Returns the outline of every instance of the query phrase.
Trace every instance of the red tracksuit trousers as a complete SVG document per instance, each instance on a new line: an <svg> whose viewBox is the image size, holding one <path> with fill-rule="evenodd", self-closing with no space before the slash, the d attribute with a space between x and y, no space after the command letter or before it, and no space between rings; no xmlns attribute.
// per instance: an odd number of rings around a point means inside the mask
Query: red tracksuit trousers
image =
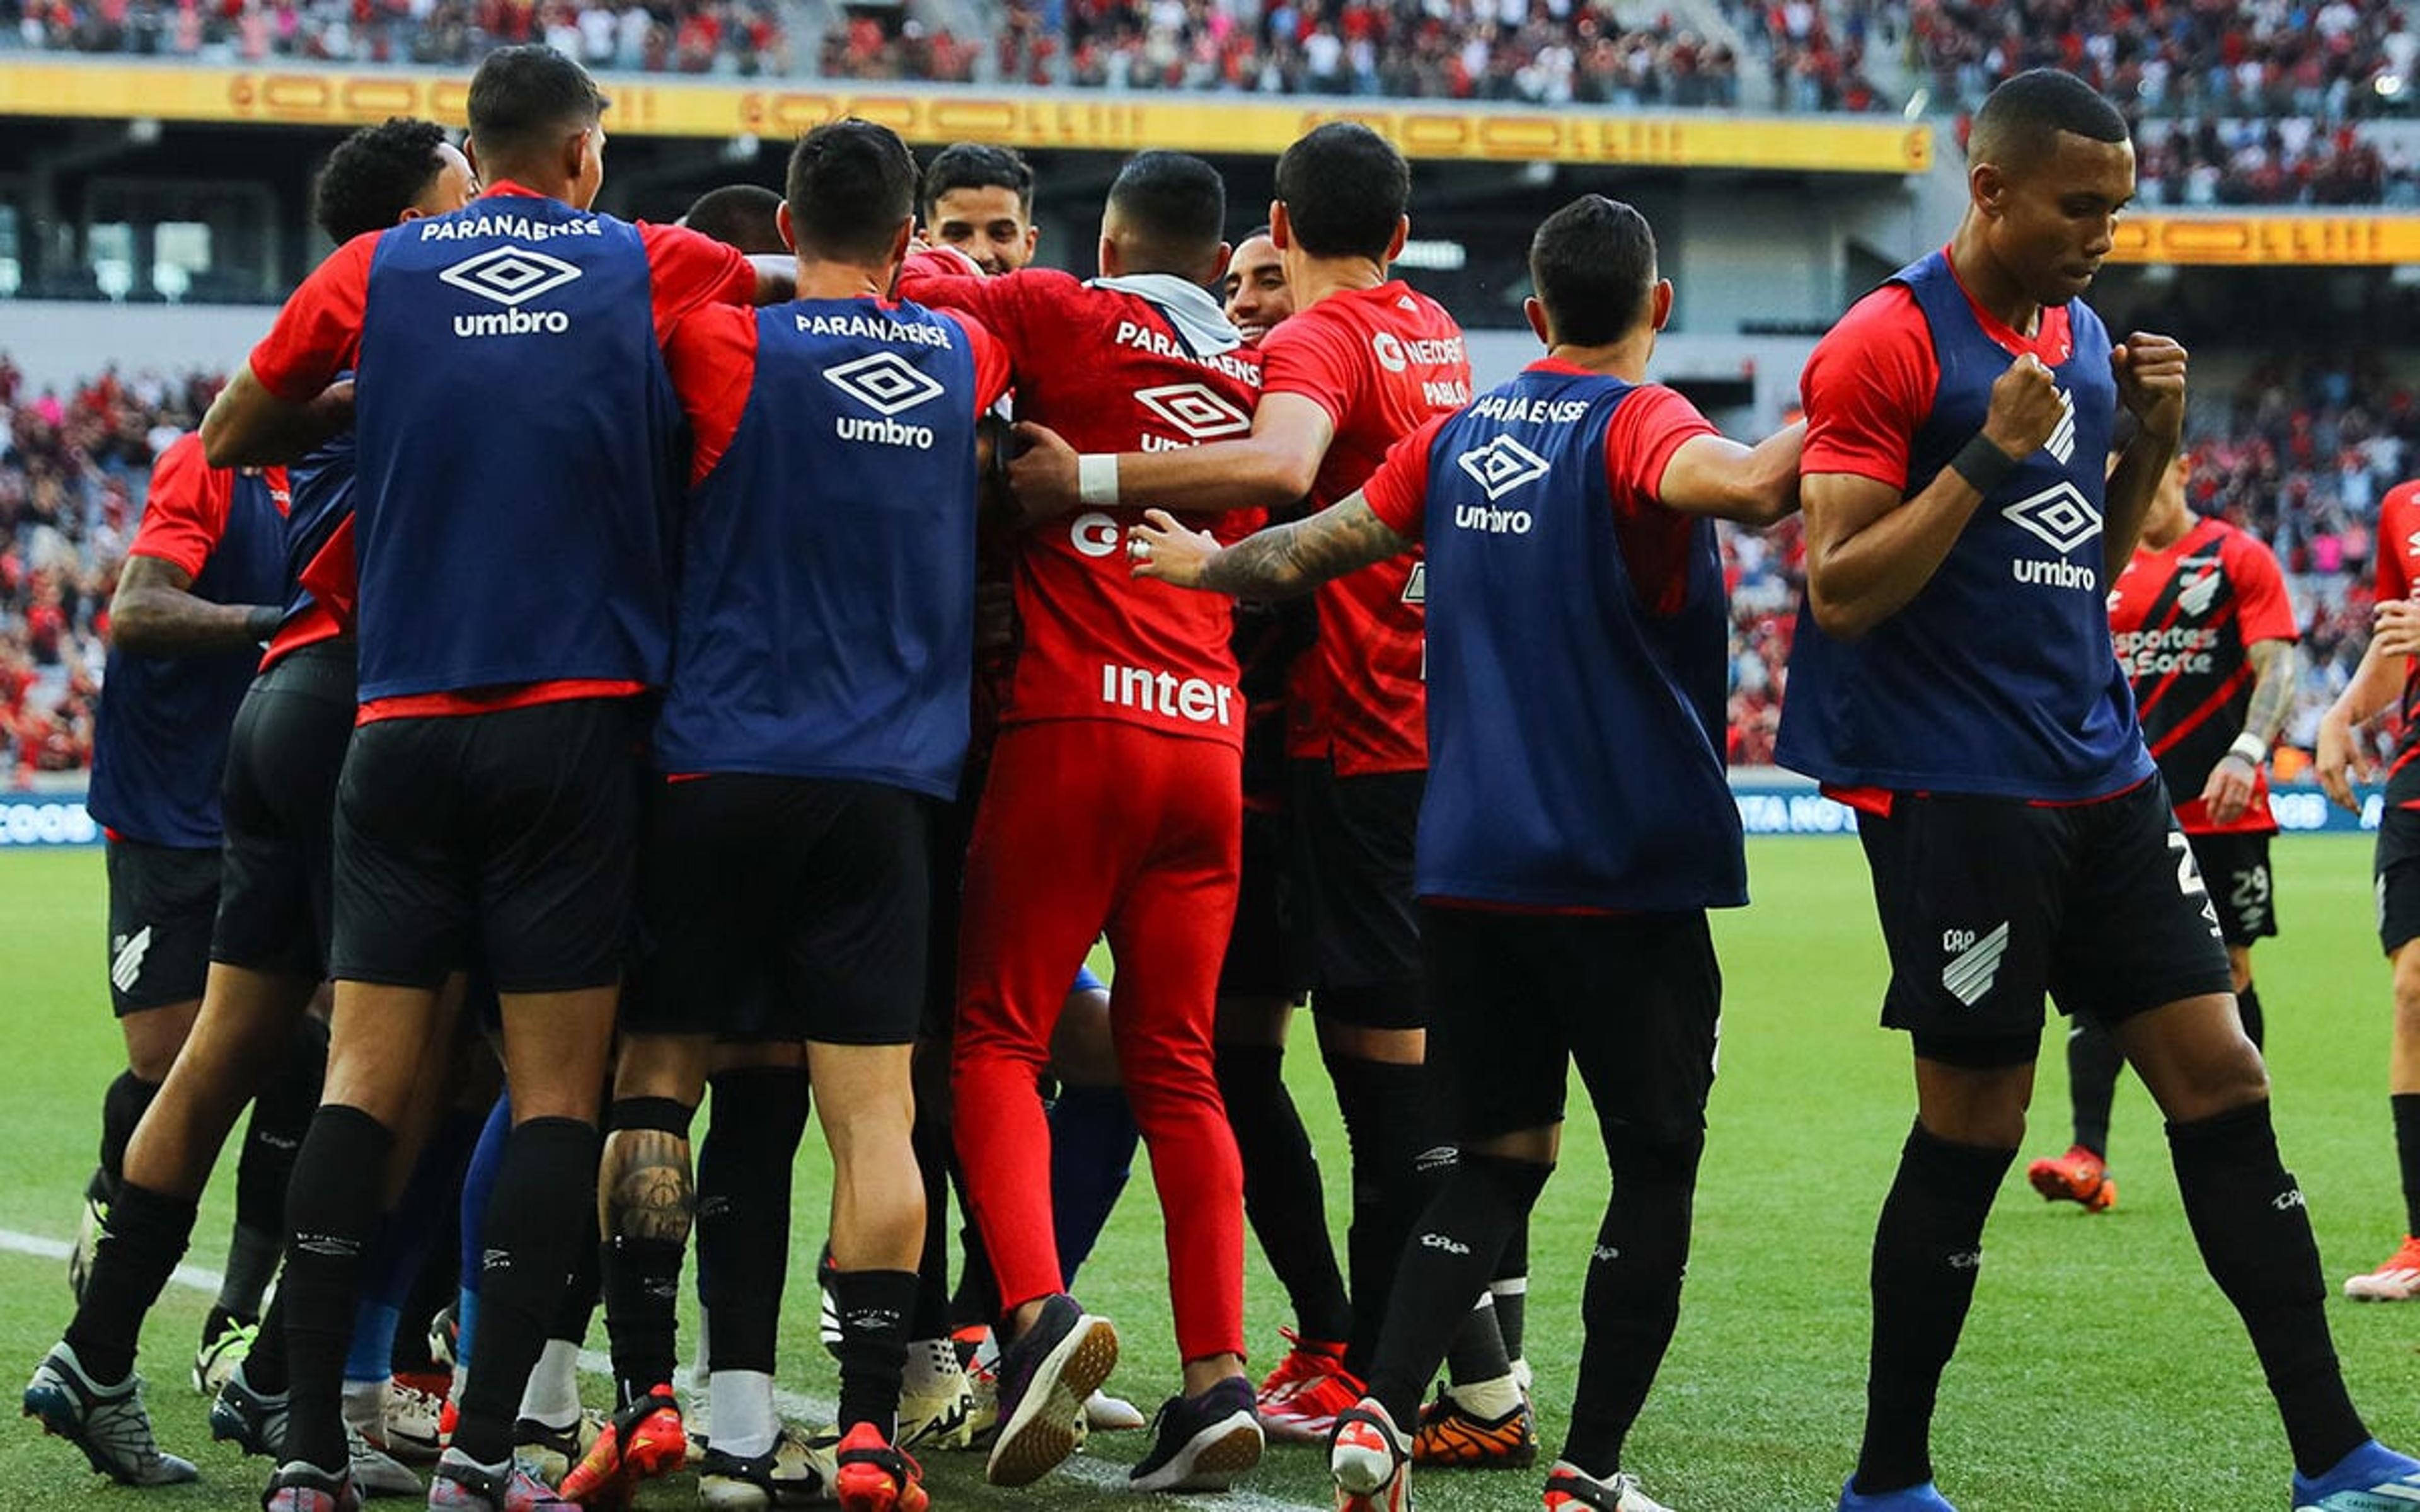
<svg viewBox="0 0 2420 1512"><path fill-rule="evenodd" d="M1115 1044L1131 1110L1148 1149L1163 1215L1176 1337L1186 1361L1244 1350L1242 1169L1214 1073L1213 1037L1217 983L1235 909L1241 826L1240 752L1227 746L1103 719L1013 725L999 736L966 862L954 1063L954 1139L974 1216L1008 1309L1062 1289L1051 1204L1049 1129L1036 1087L1070 980L1104 931L1116 963L1110 1009Z"/></svg>

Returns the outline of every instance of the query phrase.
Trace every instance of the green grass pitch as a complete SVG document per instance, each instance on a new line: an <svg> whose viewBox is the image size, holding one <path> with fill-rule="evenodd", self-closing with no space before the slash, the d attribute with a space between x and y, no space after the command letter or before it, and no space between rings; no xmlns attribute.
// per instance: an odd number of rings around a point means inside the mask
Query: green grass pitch
<svg viewBox="0 0 2420 1512"><path fill-rule="evenodd" d="M1874 1026L1884 970L1861 856L1842 840L1778 840L1752 847L1756 907L1722 918L1718 933L1729 982L1726 1031L1681 1331L1627 1458L1655 1496L1683 1512L1829 1508L1854 1455L1866 1346L1866 1259L1873 1219L1913 1109L1905 1044ZM1967 1512L2277 1508L2288 1471L2281 1434L2235 1318L2204 1277L2183 1223L2153 1110L2131 1081L2122 1092L2114 1143L2123 1202L2101 1218L2040 1203L2014 1171L1989 1231L1981 1293L1945 1389L1936 1446L1942 1487ZM2310 1196L2331 1286L2381 1259L2398 1236L2399 1211L2384 1090L2386 980L2372 934L2366 840L2297 837L2276 846L2282 937L2258 952L2284 1148ZM69 1237L118 1044L102 999L102 880L98 853L0 855L0 993L10 1043L0 1063L8 1157L0 1166L0 1226L8 1242ZM165 1445L199 1458L201 1486L141 1493L109 1488L27 1423L0 1435L0 1512L80 1505L233 1509L255 1504L262 1471L209 1443L185 1365L207 1296L173 1286L148 1332L150 1396ZM1594 1127L1581 1117L1536 1220L1529 1348L1548 1453L1559 1443L1578 1337L1578 1284L1604 1196ZM1126 1355L1112 1386L1150 1409L1174 1382L1155 1198L1140 1168L1080 1289L1123 1326ZM2420 1307L2362 1307L2329 1305L2356 1396L2389 1442L2420 1443ZM937 1507L1108 1506L1117 1466L1141 1452L1131 1436L1093 1442L1086 1479L1062 1474L1026 1494L985 1490L972 1458L942 1455L928 1466ZM21 1381L67 1320L63 1268L55 1260L0 1251L0 1364ZM784 1343L784 1385L828 1401L833 1369L814 1342L810 1283L825 1163L813 1136L801 1157L800 1209ZM1536 1506L1536 1475L1437 1473L1417 1482L1419 1505L1441 1512ZM1275 1450L1238 1503L1246 1512L1327 1504L1315 1452ZM1312 1054L1289 1062L1335 1195L1342 1190L1343 1141ZM2050 1040L2029 1156L2066 1146L2063 1067ZM1274 1355L1283 1300L1254 1252L1248 1296L1256 1366ZM206 1208L192 1263L214 1269L223 1257L232 1178L224 1172ZM643 1505L693 1505L685 1479L648 1489Z"/></svg>

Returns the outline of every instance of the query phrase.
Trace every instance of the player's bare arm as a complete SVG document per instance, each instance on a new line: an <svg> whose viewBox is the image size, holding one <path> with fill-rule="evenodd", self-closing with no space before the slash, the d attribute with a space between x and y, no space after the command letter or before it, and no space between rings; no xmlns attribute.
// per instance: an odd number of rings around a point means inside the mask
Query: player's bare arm
<svg viewBox="0 0 2420 1512"><path fill-rule="evenodd" d="M1800 493L1806 518L1807 593L1818 624L1835 639L1855 640L1907 605L1936 573L1985 494L1953 462L1913 498L1902 502L1899 489L1879 480L1850 473L1818 473L1801 478ZM1979 441L1997 449L2012 464L2046 443L2065 412L2048 369L2033 354L2021 357L1995 381Z"/></svg>
<svg viewBox="0 0 2420 1512"><path fill-rule="evenodd" d="M2256 674L2243 731L2228 752L2213 766L2201 796L2211 820L2226 825L2239 820L2249 806L2258 768L2282 731L2292 708L2295 684L2300 672L2300 657L2293 640L2273 638L2255 641L2246 648L2246 656Z"/></svg>
<svg viewBox="0 0 2420 1512"><path fill-rule="evenodd" d="M278 396L255 376L247 360L216 396L200 427L205 457L212 468L281 465L301 459L327 440L352 426L354 388L350 378L339 380L310 400L296 402Z"/></svg>
<svg viewBox="0 0 2420 1512"><path fill-rule="evenodd" d="M2138 429L2109 477L2103 510L2104 574L2113 582L2133 555L2151 502L2180 442L2185 409L2187 352L2170 337L2136 332L2112 350L2112 363L2121 403L2136 419Z"/></svg>
<svg viewBox="0 0 2420 1512"><path fill-rule="evenodd" d="M193 577L178 564L155 557L135 554L127 559L110 606L111 638L118 649L146 656L177 656L228 650L258 643L274 634L283 613L277 607L214 603L190 593Z"/></svg>
<svg viewBox="0 0 2420 1512"><path fill-rule="evenodd" d="M1697 436L1675 450L1659 483L1659 500L1668 508L1685 514L1721 518L1757 528L1769 526L1799 510L1799 466L1806 432L1805 422L1798 422L1752 447L1720 436Z"/></svg>
<svg viewBox="0 0 2420 1512"><path fill-rule="evenodd" d="M1182 513L1218 513L1245 508L1271 508L1289 504L1308 495L1334 434L1334 424L1323 407L1298 394L1274 393L1260 398L1250 437L1161 453L1128 452L1112 456L1079 457L1063 440L1041 427L1019 425L1018 432L1030 444L1011 467L1012 483L1028 519L1049 518L1080 506L1142 501Z"/></svg>
<svg viewBox="0 0 2420 1512"><path fill-rule="evenodd" d="M2353 676L2321 718L2315 764L2321 785L2334 801L2350 811L2359 811L2359 803L2351 785L2372 775L2353 735L2354 729L2377 717L2395 702L2404 685L2410 656L2420 653L2420 602L2392 598L2377 605L2372 638Z"/></svg>
<svg viewBox="0 0 2420 1512"><path fill-rule="evenodd" d="M1151 509L1128 535L1133 576L1243 598L1274 599L1307 594L1321 583L1406 551L1415 544L1381 521L1357 492L1330 508L1296 521L1264 530L1222 550L1211 534L1187 529L1165 510Z"/></svg>

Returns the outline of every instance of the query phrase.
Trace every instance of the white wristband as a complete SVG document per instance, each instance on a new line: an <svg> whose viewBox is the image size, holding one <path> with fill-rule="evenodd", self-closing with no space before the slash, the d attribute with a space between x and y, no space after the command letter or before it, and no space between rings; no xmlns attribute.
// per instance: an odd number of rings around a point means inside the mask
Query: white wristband
<svg viewBox="0 0 2420 1512"><path fill-rule="evenodd" d="M1118 458L1115 454L1085 454L1078 456L1078 491L1081 503L1094 506L1115 506L1119 500Z"/></svg>
<svg viewBox="0 0 2420 1512"><path fill-rule="evenodd" d="M2247 732L2239 735L2229 748L2227 754L2244 760L2257 768L2264 764L2269 754L2268 747L2256 735Z"/></svg>

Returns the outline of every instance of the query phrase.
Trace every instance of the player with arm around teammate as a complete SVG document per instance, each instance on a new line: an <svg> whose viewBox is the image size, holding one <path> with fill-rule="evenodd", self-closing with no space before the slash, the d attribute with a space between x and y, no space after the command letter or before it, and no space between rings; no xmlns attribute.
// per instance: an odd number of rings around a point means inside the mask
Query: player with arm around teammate
<svg viewBox="0 0 2420 1512"><path fill-rule="evenodd" d="M1676 1320L1719 1020L1720 983L1705 911L1745 903L1745 848L1722 759L1729 624L1713 519L1769 525L1795 505L1796 427L1752 448L1722 439L1680 394L1644 380L1655 336L1671 306L1646 221L1629 207L1590 194L1549 217L1531 242L1529 321L1549 352L1514 379L1407 437L1357 495L1329 510L1221 550L1156 511L1128 547L1139 575L1254 597L1289 594L1426 542L1430 774L1420 813L1417 884L1437 1069L1463 1158L1414 1227L1380 1331L1368 1397L1339 1416L1330 1455L1340 1510L1398 1512L1409 1504L1410 1423L1455 1329L1542 1190L1559 1153L1566 1068L1575 1061L1604 1124L1614 1190L1588 1270L1583 1354L1569 1441L1544 1489L1545 1508L1658 1512L1620 1459Z"/></svg>

